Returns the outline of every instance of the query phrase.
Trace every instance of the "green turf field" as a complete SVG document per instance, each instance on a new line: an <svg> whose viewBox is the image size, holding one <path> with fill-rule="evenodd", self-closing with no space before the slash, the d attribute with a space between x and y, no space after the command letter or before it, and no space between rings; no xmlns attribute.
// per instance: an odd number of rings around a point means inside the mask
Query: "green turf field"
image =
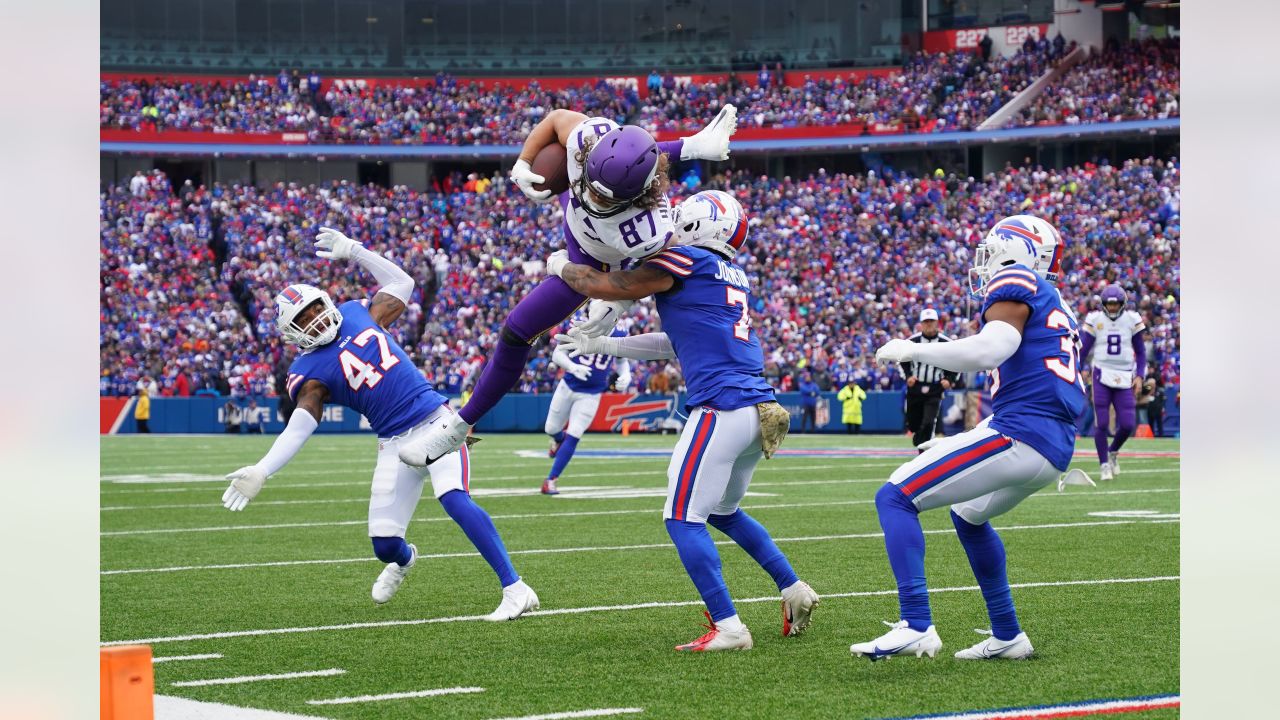
<svg viewBox="0 0 1280 720"><path fill-rule="evenodd" d="M365 522L375 444L370 436L317 436L242 514L221 508L222 474L260 458L271 437L103 437L101 454L101 640L148 640L156 657L216 654L223 657L155 664L156 693L327 718L509 717L606 708L642 708L634 717L878 718L1178 692L1179 458L1123 458L1120 478L1099 488L1047 488L992 524L1003 533L1019 616L1038 652L1030 662L964 663L950 654L981 639L973 630L988 626L981 598L945 509L924 514L935 621L945 646L936 660L898 658L874 664L849 656L848 645L880 635L898 610L871 497L902 457L787 456L761 463L744 506L769 529L800 575L824 597L809 631L798 638L781 638L778 593L767 575L734 545L720 544L727 583L756 642L751 652L681 655L671 649L702 634L702 608L660 520L667 462L664 457L576 457L561 480L562 496L535 494L550 464L543 435L491 435L473 450L473 494L494 519L518 571L540 594L542 611L507 624L478 622L501 599L497 580L427 490L408 535L423 555L392 602L375 607L368 592L382 565L372 558ZM907 448L902 437L790 437L783 448ZM673 447L674 437L589 436L579 451ZM310 701L446 688L484 688L477 692L320 706ZM193 687L176 682L326 670L345 671L321 676ZM1134 440L1127 452L1178 451L1177 441ZM1131 717L1176 717L1177 709L1139 713ZM1096 475L1096 461L1078 456L1077 465Z"/></svg>

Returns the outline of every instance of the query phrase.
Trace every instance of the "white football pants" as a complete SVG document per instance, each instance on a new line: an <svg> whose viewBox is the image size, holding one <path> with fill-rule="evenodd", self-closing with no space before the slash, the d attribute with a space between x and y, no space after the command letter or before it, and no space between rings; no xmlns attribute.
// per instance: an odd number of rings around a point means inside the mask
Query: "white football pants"
<svg viewBox="0 0 1280 720"><path fill-rule="evenodd" d="M663 518L690 522L705 523L710 515L728 515L736 511L741 500L747 491L755 467L762 457L761 440L758 409L752 406L723 412L700 406L690 414L674 451L668 470L668 489Z"/></svg>
<svg viewBox="0 0 1280 720"><path fill-rule="evenodd" d="M572 391L564 381L560 380L554 392L544 427L546 434L553 435L565 429L567 421L567 434L581 438L595 417L602 395Z"/></svg>
<svg viewBox="0 0 1280 720"><path fill-rule="evenodd" d="M368 520L369 537L403 537L422 493L425 477L429 474L435 498L439 498L449 491L460 490L469 493L470 467L469 455L465 444L458 450L425 467L412 467L401 462L398 455L400 444L421 433L426 432L432 422L453 411L443 404L411 430L401 435L378 439L378 456L373 475Z"/></svg>

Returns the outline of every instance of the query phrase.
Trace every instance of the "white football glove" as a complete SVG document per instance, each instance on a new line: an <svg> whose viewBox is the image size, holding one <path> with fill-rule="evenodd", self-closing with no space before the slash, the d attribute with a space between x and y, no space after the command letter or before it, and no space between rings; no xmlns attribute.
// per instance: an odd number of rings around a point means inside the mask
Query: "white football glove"
<svg viewBox="0 0 1280 720"><path fill-rule="evenodd" d="M362 244L346 236L340 231L325 227L321 227L316 237L317 256L325 259L338 260L349 260L357 247L363 247Z"/></svg>
<svg viewBox="0 0 1280 720"><path fill-rule="evenodd" d="M736 131L737 117L737 108L731 104L725 104L711 122L695 135L685 138L682 146L681 155L682 160L698 159L716 161L727 160L730 154L729 139Z"/></svg>
<svg viewBox="0 0 1280 720"><path fill-rule="evenodd" d="M591 377L592 371L589 367L579 364L575 364L571 367L566 369L566 372L572 375L581 381L586 381Z"/></svg>
<svg viewBox="0 0 1280 720"><path fill-rule="evenodd" d="M606 338L588 336L578 327L569 328L568 334L557 334L554 338L561 349L571 358L581 355L587 355L598 354L604 349Z"/></svg>
<svg viewBox="0 0 1280 720"><path fill-rule="evenodd" d="M592 300L588 307L588 319L576 327L589 337L605 336L611 333L622 315L633 305L633 301L614 301ZM590 355L590 350L585 352Z"/></svg>
<svg viewBox="0 0 1280 720"><path fill-rule="evenodd" d="M631 378L628 376L619 376L615 384L614 390L619 393L623 393L627 392L631 384Z"/></svg>
<svg viewBox="0 0 1280 720"><path fill-rule="evenodd" d="M527 197L537 203L544 203L549 201L552 195L550 188L538 191L533 188L534 183L540 184L546 181L544 176L533 173L529 162L519 158L513 167L509 175L511 179Z"/></svg>
<svg viewBox="0 0 1280 720"><path fill-rule="evenodd" d="M227 510L240 511L260 492L267 477L265 473L255 465L251 465L239 469L227 475L226 479L231 480L231 484L223 494L222 501Z"/></svg>
<svg viewBox="0 0 1280 720"><path fill-rule="evenodd" d="M877 350L875 358L878 363L885 364L907 362L913 360L916 344L903 339L892 339Z"/></svg>
<svg viewBox="0 0 1280 720"><path fill-rule="evenodd" d="M546 261L546 270L548 275L559 277L564 267L572 262L568 256L567 250L562 249L549 256Z"/></svg>

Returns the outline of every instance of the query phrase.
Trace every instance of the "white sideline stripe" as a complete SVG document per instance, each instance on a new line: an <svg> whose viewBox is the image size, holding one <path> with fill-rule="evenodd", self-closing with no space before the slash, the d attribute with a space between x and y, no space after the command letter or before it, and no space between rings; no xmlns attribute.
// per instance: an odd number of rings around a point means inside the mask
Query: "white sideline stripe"
<svg viewBox="0 0 1280 720"><path fill-rule="evenodd" d="M100 575L110 575L164 573L199 570L243 569L253 568L374 562L376 558L366 556L357 558L321 559L202 565L174 566L169 567L122 569L100 571ZM1054 529L1132 524L1158 524L1179 522L1179 519L1169 519L1162 517L1155 519L1137 517L1130 519L1089 521L1000 527L1000 531ZM512 550L507 551L511 555L559 554L586 552L640 550L672 547L670 542L663 543ZM879 538L883 537L883 533L858 533L784 538L773 538L776 543ZM418 559L442 559L476 557L479 552L470 551L451 553L418 554ZM948 534L954 531L949 529L924 530L924 534ZM715 541L715 545L730 545L735 544L730 540Z"/></svg>
<svg viewBox="0 0 1280 720"><path fill-rule="evenodd" d="M108 433L110 435L116 435L125 418L131 414L135 406L137 400L136 396L129 398L124 406L113 421Z"/></svg>
<svg viewBox="0 0 1280 720"><path fill-rule="evenodd" d="M244 676L173 682L170 686L177 687L200 687L204 686L238 684L263 681L316 677L324 677L345 674L346 670L338 668L331 668L323 670L291 672L285 673Z"/></svg>
<svg viewBox="0 0 1280 720"><path fill-rule="evenodd" d="M229 631L101 642L100 646L105 647L136 644L152 644L273 635L406 626L462 622L485 622L488 615L475 615L352 623L314 626ZM659 601L621 605L566 608L526 612L522 617L548 616L672 607L703 606L701 599L685 601ZM1179 581L1180 575L1147 577L1017 583L1009 585L1011 589L1145 583ZM822 594L822 599L881 596L897 594L897 589ZM980 591L977 585L939 588L931 588L930 593ZM733 600L738 603L778 602L778 595Z"/></svg>
<svg viewBox="0 0 1280 720"><path fill-rule="evenodd" d="M399 692L374 695L368 695L312 700L305 701L310 705L330 705L358 703L410 698L417 698L456 694L466 694L484 692L486 688L476 687L452 687L417 691Z"/></svg>
<svg viewBox="0 0 1280 720"><path fill-rule="evenodd" d="M644 708L605 708L598 709L558 712L554 713L501 718L497 718L492 720L566 720L575 718L598 717L640 713L644 712Z"/></svg>
<svg viewBox="0 0 1280 720"><path fill-rule="evenodd" d="M629 486L578 486L564 489L561 493L578 494L589 497L596 493L607 492L620 494L627 492L660 492L665 494L665 487L651 491ZM163 509L185 509L194 508L217 509L222 507L216 503L204 502L198 503L165 504L99 507L101 511L144 510ZM474 497L534 496L540 494L540 487L514 487L512 488L473 488L470 493ZM368 503L368 496L353 498L324 498L297 500L271 500L258 502L254 505L286 505Z"/></svg>
<svg viewBox="0 0 1280 720"><path fill-rule="evenodd" d="M331 521L308 523L287 523L256 525L219 526L187 528L167 528L100 532L100 537L145 535L152 534L295 528L348 526L366 524L367 520ZM528 513L492 515L491 519L521 519L658 513L660 509L647 508L613 510ZM1145 489L1060 493L1036 493L1030 498L1061 497L1081 497L1099 495L1137 494L1179 492L1178 488ZM767 509L872 504L873 499L847 501L765 504L742 507L748 511ZM437 522L452 521L447 517L415 518L412 522Z"/></svg>
<svg viewBox="0 0 1280 720"><path fill-rule="evenodd" d="M156 694L154 698L154 720L326 720L312 715L304 715L252 708L246 708L219 703L191 700L192 699Z"/></svg>
<svg viewBox="0 0 1280 720"><path fill-rule="evenodd" d="M924 716L931 720L1027 720L1048 716L1063 716L1067 714L1094 715L1122 712L1134 712L1152 709L1180 707L1180 695L1171 695L1147 698L1122 699L1101 701L1090 701L1053 705L983 711L970 711L954 714ZM890 720L923 720L920 715L913 718L899 718Z"/></svg>
<svg viewBox="0 0 1280 720"><path fill-rule="evenodd" d="M212 659L222 659L224 655L213 653L208 654L200 654L152 657L152 663L159 663L177 661L190 661Z"/></svg>

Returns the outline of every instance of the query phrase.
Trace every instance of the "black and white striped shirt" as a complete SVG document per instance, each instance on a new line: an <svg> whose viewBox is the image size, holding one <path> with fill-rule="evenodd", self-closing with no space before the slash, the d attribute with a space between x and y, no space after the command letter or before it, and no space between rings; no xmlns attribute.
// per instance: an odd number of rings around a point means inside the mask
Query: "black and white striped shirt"
<svg viewBox="0 0 1280 720"><path fill-rule="evenodd" d="M900 363L904 377L916 377L919 385L933 385L941 382L944 378L954 385L958 377L958 373L945 370L929 364L914 361ZM932 338L927 338L921 332L917 332L908 338L909 342L921 343L950 342L951 338L940 332Z"/></svg>

